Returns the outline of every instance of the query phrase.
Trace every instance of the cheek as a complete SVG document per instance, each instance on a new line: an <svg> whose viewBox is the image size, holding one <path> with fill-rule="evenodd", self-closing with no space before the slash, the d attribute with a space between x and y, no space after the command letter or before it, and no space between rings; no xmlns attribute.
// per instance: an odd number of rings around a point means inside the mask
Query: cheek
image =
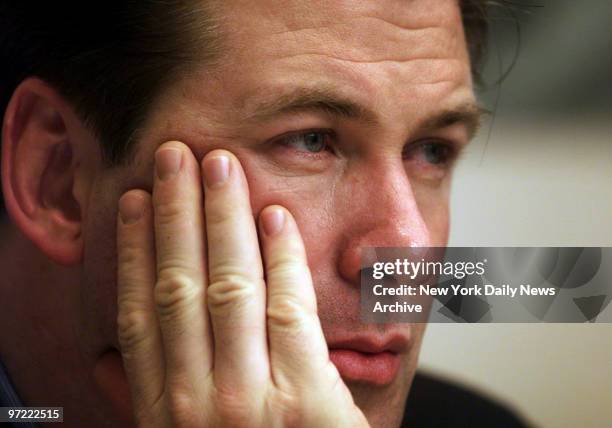
<svg viewBox="0 0 612 428"><path fill-rule="evenodd" d="M443 184L438 188L430 188L426 186L413 186L415 200L422 217L427 226L431 239L431 246L446 246L448 241L450 222L449 195L450 185Z"/></svg>
<svg viewBox="0 0 612 428"><path fill-rule="evenodd" d="M423 217L430 233L431 241L430 246L434 247L439 246L446 246L448 241L449 231L449 209L448 202L443 200L438 200L431 203L425 204L421 206Z"/></svg>
<svg viewBox="0 0 612 428"><path fill-rule="evenodd" d="M78 316L80 320L78 327L80 339L83 347L90 353L96 354L104 351L110 346L117 346L116 331L117 295L116 272L117 268L116 247L116 228L117 202L124 190L123 180L109 177L99 180L94 187L84 230L85 246L83 260L83 276L81 284L81 298ZM129 189L138 186L128 185Z"/></svg>
<svg viewBox="0 0 612 428"><path fill-rule="evenodd" d="M319 259L319 254L324 253L334 239L332 235L334 219L332 211L332 193L329 189L329 179L322 176L284 177L269 172L264 168L259 168L255 161L248 159L241 159L249 185L250 197L253 212L256 219L263 208L270 205L277 204L287 208L294 217L301 232L310 262L314 262ZM314 269L318 266L310 266Z"/></svg>

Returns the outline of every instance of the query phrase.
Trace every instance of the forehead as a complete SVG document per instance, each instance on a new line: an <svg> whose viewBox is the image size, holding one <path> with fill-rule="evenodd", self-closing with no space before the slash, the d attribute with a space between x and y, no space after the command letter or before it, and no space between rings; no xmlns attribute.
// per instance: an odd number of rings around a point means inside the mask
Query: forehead
<svg viewBox="0 0 612 428"><path fill-rule="evenodd" d="M226 30L237 41L249 41L249 47L261 41L280 51L293 51L297 46L306 50L326 47L347 59L359 61L364 54L372 56L368 60L405 59L396 55L401 52L417 55L424 52L416 42L433 37L439 52L455 47L458 34L461 30L460 8L457 0L282 0L260 0L254 1L224 0L220 9L226 23Z"/></svg>
<svg viewBox="0 0 612 428"><path fill-rule="evenodd" d="M471 82L469 62L457 0L424 0L324 1L291 0L282 2L269 0L247 1L223 1L221 8L228 49L224 76L240 76L231 82L233 90L240 89L241 97L235 101L240 104L248 103L258 92L273 92L294 84L304 85L319 84L334 85L352 97L361 96L364 100L388 103L392 100L402 105L425 99L433 100L436 95L443 98L460 89L471 91Z"/></svg>

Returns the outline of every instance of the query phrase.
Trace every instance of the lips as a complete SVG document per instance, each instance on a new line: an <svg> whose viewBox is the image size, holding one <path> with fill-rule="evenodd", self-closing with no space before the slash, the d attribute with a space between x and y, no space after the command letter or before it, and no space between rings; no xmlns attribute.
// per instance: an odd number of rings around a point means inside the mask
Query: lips
<svg viewBox="0 0 612 428"><path fill-rule="evenodd" d="M373 336L349 338L342 340L330 342L329 347L330 358L345 381L352 382L362 382L379 386L389 385L395 379L399 371L401 360L400 355L409 349L409 340L400 334L392 337L382 338Z"/></svg>

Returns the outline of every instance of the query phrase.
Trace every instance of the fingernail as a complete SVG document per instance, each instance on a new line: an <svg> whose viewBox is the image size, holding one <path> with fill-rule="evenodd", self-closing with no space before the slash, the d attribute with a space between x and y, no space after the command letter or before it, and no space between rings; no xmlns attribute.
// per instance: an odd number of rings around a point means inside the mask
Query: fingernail
<svg viewBox="0 0 612 428"><path fill-rule="evenodd" d="M161 180L167 180L176 175L179 170L181 165L182 155L181 151L177 149L164 149L157 152L155 156L157 176Z"/></svg>
<svg viewBox="0 0 612 428"><path fill-rule="evenodd" d="M229 158L225 156L216 156L205 160L203 167L204 177L206 185L211 188L220 186L226 181L229 176Z"/></svg>
<svg viewBox="0 0 612 428"><path fill-rule="evenodd" d="M127 194L120 198L119 203L119 210L121 219L123 223L127 225L132 224L138 221L142 216L144 209L144 205L142 197L136 194Z"/></svg>
<svg viewBox="0 0 612 428"><path fill-rule="evenodd" d="M285 218L284 211L280 208L275 208L268 210L262 214L262 223L264 231L268 236L272 236L280 232L284 224Z"/></svg>

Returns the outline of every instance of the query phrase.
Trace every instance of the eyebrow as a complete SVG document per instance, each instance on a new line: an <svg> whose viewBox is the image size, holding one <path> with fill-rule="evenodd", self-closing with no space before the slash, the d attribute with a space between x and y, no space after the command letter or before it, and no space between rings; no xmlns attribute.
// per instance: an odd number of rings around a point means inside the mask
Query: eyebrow
<svg viewBox="0 0 612 428"><path fill-rule="evenodd" d="M477 132L481 123L481 119L483 115L490 112L480 106L475 102L470 101L459 105L451 109L444 110L428 118L421 124L420 128L425 132L446 128L458 124L463 124L467 130L469 139L473 138Z"/></svg>
<svg viewBox="0 0 612 428"><path fill-rule="evenodd" d="M258 103L253 108L249 109L252 113L247 113L246 119L250 121L262 121L271 119L279 115L294 113L313 112L325 113L331 115L347 119L360 120L369 123L377 123L374 113L364 108L358 103L326 87L315 87L313 88L301 87L269 100L265 100Z"/></svg>
<svg viewBox="0 0 612 428"><path fill-rule="evenodd" d="M243 119L250 122L260 122L270 120L280 115L295 113L305 113L309 112L322 113L346 119L361 121L371 126L378 123L376 115L373 111L327 87L318 87L310 88L302 87L268 100L261 101L249 109ZM443 110L429 117L425 118L418 128L420 132L429 132L462 123L466 128L470 139L474 136L480 125L481 116L487 112L475 102L469 101L452 108Z"/></svg>

